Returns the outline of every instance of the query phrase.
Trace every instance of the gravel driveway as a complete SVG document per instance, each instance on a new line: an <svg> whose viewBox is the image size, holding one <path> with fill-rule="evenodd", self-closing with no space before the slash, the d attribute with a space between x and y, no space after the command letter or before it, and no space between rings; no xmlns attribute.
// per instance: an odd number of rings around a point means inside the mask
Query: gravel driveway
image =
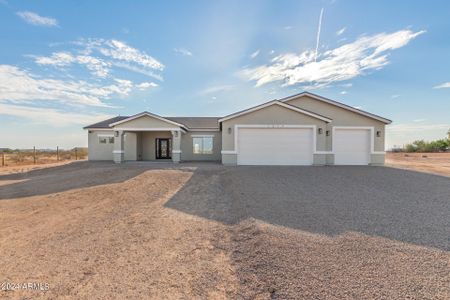
<svg viewBox="0 0 450 300"><path fill-rule="evenodd" d="M145 298L289 299L450 299L450 178L421 173L381 167L226 167L216 164L160 164L130 163L122 165L85 162L23 173L0 176L0 252L3 280L13 282L49 282L51 289L45 294L29 291L0 293L0 298L71 298L88 299Z"/></svg>
<svg viewBox="0 0 450 300"><path fill-rule="evenodd" d="M329 236L335 236L347 231L354 231L373 236L379 236L399 241L450 251L450 179L443 177L383 167L362 167L341 166L337 167L258 167L202 168L196 171L188 183L165 206L231 224L235 224L245 219L253 218L267 223Z"/></svg>

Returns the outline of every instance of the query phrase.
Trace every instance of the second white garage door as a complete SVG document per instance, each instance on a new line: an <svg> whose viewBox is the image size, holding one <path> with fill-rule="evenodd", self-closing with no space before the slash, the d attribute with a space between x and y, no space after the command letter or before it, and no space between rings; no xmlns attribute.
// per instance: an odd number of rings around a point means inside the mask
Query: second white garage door
<svg viewBox="0 0 450 300"><path fill-rule="evenodd" d="M336 129L333 137L334 141L333 146L335 161L335 165L369 165L370 147L370 130L364 129Z"/></svg>
<svg viewBox="0 0 450 300"><path fill-rule="evenodd" d="M238 152L237 159L238 165L311 165L313 162L313 130L310 128L238 128L237 150Z"/></svg>

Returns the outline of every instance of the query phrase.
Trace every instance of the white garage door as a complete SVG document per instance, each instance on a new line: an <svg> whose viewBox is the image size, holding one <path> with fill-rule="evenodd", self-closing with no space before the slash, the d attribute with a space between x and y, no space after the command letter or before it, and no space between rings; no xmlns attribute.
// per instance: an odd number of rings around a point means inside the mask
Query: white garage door
<svg viewBox="0 0 450 300"><path fill-rule="evenodd" d="M370 130L362 129L336 129L333 139L334 139L334 146L335 162L336 165L365 165L369 164L370 146Z"/></svg>
<svg viewBox="0 0 450 300"><path fill-rule="evenodd" d="M313 162L313 130L308 128L239 128L237 133L238 135L237 145L238 157L238 165L311 165Z"/></svg>

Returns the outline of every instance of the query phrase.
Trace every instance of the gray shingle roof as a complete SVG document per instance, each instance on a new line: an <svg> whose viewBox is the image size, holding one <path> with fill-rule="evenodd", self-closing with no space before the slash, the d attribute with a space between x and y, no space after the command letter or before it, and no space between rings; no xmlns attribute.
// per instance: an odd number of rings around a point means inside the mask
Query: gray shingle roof
<svg viewBox="0 0 450 300"><path fill-rule="evenodd" d="M127 116L118 116L90 125L83 128L85 129L96 128L109 128L109 124L123 120L129 117Z"/></svg>
<svg viewBox="0 0 450 300"><path fill-rule="evenodd" d="M198 129L203 128L219 128L218 120L221 119L218 117L163 117L165 118L172 121L185 125L188 128Z"/></svg>
<svg viewBox="0 0 450 300"><path fill-rule="evenodd" d="M171 121L182 124L191 129L202 129L211 128L216 129L220 127L218 123L219 117L162 117ZM123 120L129 118L129 116L118 116L84 127L84 129L105 128L110 128L109 124Z"/></svg>

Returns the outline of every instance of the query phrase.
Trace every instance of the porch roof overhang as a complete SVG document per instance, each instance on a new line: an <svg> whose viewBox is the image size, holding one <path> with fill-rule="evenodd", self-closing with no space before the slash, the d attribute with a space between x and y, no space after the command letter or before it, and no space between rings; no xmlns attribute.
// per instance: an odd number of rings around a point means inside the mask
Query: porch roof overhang
<svg viewBox="0 0 450 300"><path fill-rule="evenodd" d="M177 127L169 128L164 127L158 128L151 127L149 128L128 128L124 127L120 129L122 130L143 131L168 131L181 130L185 132L188 130L185 125L181 124L160 116L146 111L129 117L109 124L109 125L113 130L115 126L116 126L133 120L141 117L146 116L157 119L159 120L170 124L175 126Z"/></svg>

